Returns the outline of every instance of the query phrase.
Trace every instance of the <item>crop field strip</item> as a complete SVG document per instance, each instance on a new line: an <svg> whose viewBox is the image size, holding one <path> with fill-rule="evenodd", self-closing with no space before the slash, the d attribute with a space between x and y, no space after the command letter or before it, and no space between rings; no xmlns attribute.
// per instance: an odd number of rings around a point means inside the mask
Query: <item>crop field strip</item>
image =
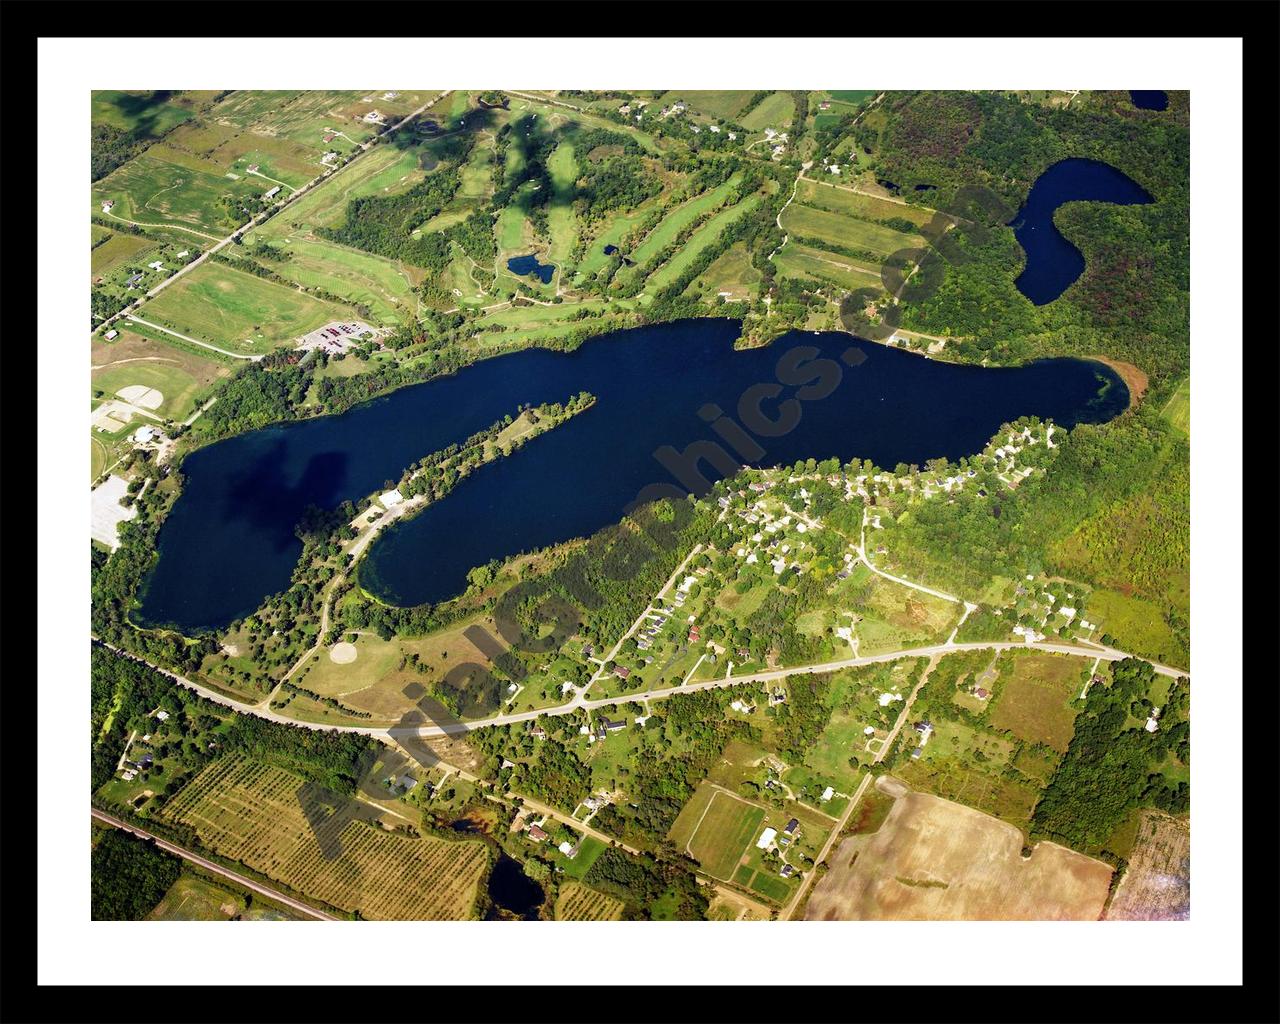
<svg viewBox="0 0 1280 1024"><path fill-rule="evenodd" d="M905 249L919 249L925 246L925 239L917 234L907 234L882 225L843 214L794 203L782 214L783 228L794 236L815 238L830 244L887 256Z"/></svg>
<svg viewBox="0 0 1280 1024"><path fill-rule="evenodd" d="M574 921L608 921L620 919L624 906L622 902L613 897L597 891L579 883L567 883L562 888L555 906L555 916L557 920Z"/></svg>
<svg viewBox="0 0 1280 1024"><path fill-rule="evenodd" d="M343 853L335 860L327 860L304 815L296 793L303 781L286 771L241 757L225 757L208 766L167 805L164 817L192 826L206 846L314 898L371 919L452 920L469 918L477 887L489 863L483 843L397 836L362 822L349 822L338 837Z"/></svg>

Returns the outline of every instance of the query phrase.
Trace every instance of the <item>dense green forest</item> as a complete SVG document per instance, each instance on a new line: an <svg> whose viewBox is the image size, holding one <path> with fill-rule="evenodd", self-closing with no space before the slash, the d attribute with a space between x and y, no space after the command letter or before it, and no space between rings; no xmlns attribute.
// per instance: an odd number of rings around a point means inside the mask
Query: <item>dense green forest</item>
<svg viewBox="0 0 1280 1024"><path fill-rule="evenodd" d="M127 832L113 828L104 832L94 844L91 855L91 918L96 921L127 921L140 920L153 910L180 875L182 867L181 859L160 850L152 843Z"/></svg>
<svg viewBox="0 0 1280 1024"><path fill-rule="evenodd" d="M1184 764L1189 764L1189 723L1179 720L1189 708L1189 687L1177 684L1161 713L1162 729L1151 734L1138 727L1150 706L1149 693L1156 677L1151 664L1134 658L1114 664L1111 686L1092 686L1085 707L1077 717L1072 742L1035 809L1032 825L1032 836L1043 836L1090 853L1105 851L1109 839L1130 812L1142 806L1154 806L1174 814L1186 813L1189 807L1189 789L1186 783L1171 784L1156 769L1170 752Z"/></svg>

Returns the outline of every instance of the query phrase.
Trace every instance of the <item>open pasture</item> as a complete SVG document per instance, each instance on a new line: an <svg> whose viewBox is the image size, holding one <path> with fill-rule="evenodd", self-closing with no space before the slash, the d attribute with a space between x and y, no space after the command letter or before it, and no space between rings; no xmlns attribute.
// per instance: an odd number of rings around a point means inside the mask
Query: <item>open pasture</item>
<svg viewBox="0 0 1280 1024"><path fill-rule="evenodd" d="M1071 704L1080 693L1090 667L1089 660L1060 654L1010 651L1002 654L998 662L999 676L990 713L990 724L997 729L1006 729L1029 743L1042 743L1064 754L1072 737L1077 709Z"/></svg>
<svg viewBox="0 0 1280 1024"><path fill-rule="evenodd" d="M831 857L831 868L813 890L806 911L805 920L1098 920L1106 901L1112 872L1110 865L1048 842L1037 843L1029 859L1022 856L1023 836L1018 829L973 809L926 794L908 793L899 797L882 826L868 837L856 836L844 841Z"/></svg>
<svg viewBox="0 0 1280 1024"><path fill-rule="evenodd" d="M883 256L894 254L900 250L924 247L924 239L916 234L906 234L873 222L794 203L782 215L782 223L785 230L794 236L815 238L830 244Z"/></svg>
<svg viewBox="0 0 1280 1024"><path fill-rule="evenodd" d="M799 204L866 220L881 221L897 218L912 222L918 228L923 227L940 215L931 210L903 204L853 191L849 188L803 178L799 183L795 201Z"/></svg>
<svg viewBox="0 0 1280 1024"><path fill-rule="evenodd" d="M767 127L772 127L780 131L788 129L795 115L795 103L789 92L782 91L772 93L746 114L741 116L737 121L749 130L761 130Z"/></svg>
<svg viewBox="0 0 1280 1024"><path fill-rule="evenodd" d="M221 200L225 196L244 198L261 194L270 186L262 180L230 179L215 165L157 145L133 159L93 185L91 189L91 212L100 214L103 201L114 200L114 208L105 216L146 225L154 224L171 225L210 239L222 239L235 224L249 219L241 214L234 224L228 218Z"/></svg>
<svg viewBox="0 0 1280 1024"><path fill-rule="evenodd" d="M782 277L793 278L805 278L851 290L870 287L874 288L882 285L882 267L872 262L805 246L791 240L773 259Z"/></svg>
<svg viewBox="0 0 1280 1024"><path fill-rule="evenodd" d="M261 353L288 342L327 322L351 317L351 310L216 262L206 262L162 292L146 306L146 318L155 320L172 329L215 344L230 351Z"/></svg>
<svg viewBox="0 0 1280 1024"><path fill-rule="evenodd" d="M727 880L732 877L746 848L757 836L765 814L764 809L704 783L681 811L670 832L673 842L700 863L707 873Z"/></svg>
<svg viewBox="0 0 1280 1024"><path fill-rule="evenodd" d="M363 821L348 821L337 834L326 837L341 853L332 859L325 854L303 811L298 794L304 780L288 772L242 757L223 757L208 766L164 806L164 817L193 827L204 846L330 905L372 919L409 920L462 920L471 918L477 889L489 863L483 843L407 837Z"/></svg>

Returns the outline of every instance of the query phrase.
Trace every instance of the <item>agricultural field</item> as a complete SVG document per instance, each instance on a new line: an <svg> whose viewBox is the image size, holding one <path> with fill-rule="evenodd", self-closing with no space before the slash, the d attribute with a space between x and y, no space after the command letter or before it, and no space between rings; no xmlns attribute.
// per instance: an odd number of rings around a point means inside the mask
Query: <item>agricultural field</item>
<svg viewBox="0 0 1280 1024"><path fill-rule="evenodd" d="M802 178L798 184L795 203L868 221L884 221L895 219L910 221L918 228L924 227L937 217L948 218L931 210L864 194L832 183Z"/></svg>
<svg viewBox="0 0 1280 1024"><path fill-rule="evenodd" d="M1136 846L1129 856L1127 866L1105 915L1108 920L1187 920L1190 915L1190 822L1154 811L1144 811L1139 818Z"/></svg>
<svg viewBox="0 0 1280 1024"><path fill-rule="evenodd" d="M765 816L764 809L711 786L703 785L682 811L670 833L673 842L699 862L707 873L726 880L731 879L747 845L759 835L759 827Z"/></svg>
<svg viewBox="0 0 1280 1024"><path fill-rule="evenodd" d="M816 886L806 907L805 920L1098 920L1106 901L1112 873L1111 866L1049 842L1038 843L1027 858L1022 857L1023 836L1016 828L965 806L925 794L906 792L898 785L901 794L876 832L845 839L830 858L831 868Z"/></svg>
<svg viewBox="0 0 1280 1024"><path fill-rule="evenodd" d="M240 917L246 909L246 902L243 896L219 885L204 877L185 870L146 919L151 920L180 921L200 921L231 920Z"/></svg>
<svg viewBox="0 0 1280 1024"><path fill-rule="evenodd" d="M792 203L781 216L784 230L799 238L815 238L829 244L882 256L889 256L903 250L922 248L926 244L919 234L908 234L883 225L823 209Z"/></svg>
<svg viewBox="0 0 1280 1024"><path fill-rule="evenodd" d="M622 901L575 882L571 882L562 886L555 905L555 919L565 921L605 921L620 920L624 908Z"/></svg>
<svg viewBox="0 0 1280 1024"><path fill-rule="evenodd" d="M1097 623L1099 635L1108 634L1115 638L1117 645L1138 655L1152 658L1177 667L1188 667L1189 655L1171 629L1160 607L1154 602L1109 589L1099 588L1092 593L1088 609L1091 620Z"/></svg>
<svg viewBox="0 0 1280 1024"><path fill-rule="evenodd" d="M406 920L460 920L472 917L477 889L488 868L488 855L482 842L409 837L363 821L348 821L337 835L328 838L342 850L338 857L326 856L304 814L298 795L302 780L288 772L242 757L225 757L213 762L166 804L162 816L193 828L203 845L311 897L369 919Z"/></svg>
<svg viewBox="0 0 1280 1024"><path fill-rule="evenodd" d="M250 218L239 209L239 203L259 196L272 186L262 179L232 178L217 165L159 143L92 185L90 211L106 217L143 225L171 226L210 240L220 240L234 227ZM236 200L234 214L223 203L224 196ZM115 206L105 214L100 208L109 199Z"/></svg>
<svg viewBox="0 0 1280 1024"><path fill-rule="evenodd" d="M161 293L147 305L145 317L177 331L217 345L227 351L260 354L293 340L327 322L351 317L351 310L210 260L198 267Z"/></svg>
<svg viewBox="0 0 1280 1024"><path fill-rule="evenodd" d="M767 127L772 127L781 131L788 129L795 116L795 101L789 92L782 91L772 93L746 114L737 119L745 128L752 130L761 130Z"/></svg>
<svg viewBox="0 0 1280 1024"><path fill-rule="evenodd" d="M849 290L881 287L883 270L881 264L819 249L804 246L794 241L789 241L776 256L774 261L781 276L787 278L807 279Z"/></svg>
<svg viewBox="0 0 1280 1024"><path fill-rule="evenodd" d="M1071 740L1077 708L1074 704L1089 676L1088 660L1058 654L1031 652L1003 652L998 663L999 678L995 683L989 722L993 728L1007 731L1028 743L1044 745L1064 754Z"/></svg>

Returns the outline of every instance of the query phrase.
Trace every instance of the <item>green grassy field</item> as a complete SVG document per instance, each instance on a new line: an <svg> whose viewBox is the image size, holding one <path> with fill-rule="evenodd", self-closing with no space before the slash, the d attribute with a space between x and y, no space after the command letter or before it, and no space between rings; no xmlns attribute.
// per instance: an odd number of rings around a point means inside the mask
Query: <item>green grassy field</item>
<svg viewBox="0 0 1280 1024"><path fill-rule="evenodd" d="M1074 720L1078 710L1070 704L1080 693L1089 665L1088 660L1038 652L1008 652L1001 656L999 663L1000 676L990 714L991 725L998 729L1006 729L1029 743L1042 743L1064 754L1074 731Z"/></svg>
<svg viewBox="0 0 1280 1024"><path fill-rule="evenodd" d="M745 848L756 836L765 813L763 809L726 793L703 785L682 811L671 829L671 838L680 845L679 837L689 833L685 841L689 854L699 862L707 873L727 880L731 877Z"/></svg>
<svg viewBox="0 0 1280 1024"><path fill-rule="evenodd" d="M567 142L561 142L547 159L547 169L551 178L554 195L548 209L548 227L551 239L549 261L560 265L567 258L577 238L576 218L571 204L575 193L575 183L578 176L578 166L573 145Z"/></svg>
<svg viewBox="0 0 1280 1024"><path fill-rule="evenodd" d="M114 200L115 206L107 216L144 224L178 225L219 240L235 225L227 218L221 203L222 196L231 195L241 199L262 194L271 186L261 179L231 178L220 168L206 161L157 144L94 184L91 189L91 212L100 213L101 204L108 199ZM243 214L237 224L249 218Z"/></svg>
<svg viewBox="0 0 1280 1024"><path fill-rule="evenodd" d="M802 246L791 240L773 259L782 277L808 279L830 284L850 290L877 286L882 283L880 268L869 262L842 255Z"/></svg>
<svg viewBox="0 0 1280 1024"><path fill-rule="evenodd" d="M678 101L682 101L693 110L720 119L731 119L743 108L754 93L752 90L680 90L666 92L655 102L659 107L668 106Z"/></svg>
<svg viewBox="0 0 1280 1024"><path fill-rule="evenodd" d="M339 296L348 302L368 306L376 319L386 324L399 322L417 310L418 302L414 287L421 281L422 271L386 258L309 235L293 234L274 243L290 252L292 259L268 264L275 272L306 287L315 287Z"/></svg>
<svg viewBox="0 0 1280 1024"><path fill-rule="evenodd" d="M1161 411L1161 415L1185 435L1189 436L1190 426L1190 383L1189 378L1182 382Z"/></svg>
<svg viewBox="0 0 1280 1024"><path fill-rule="evenodd" d="M93 372L93 388L103 391L108 396L115 396L119 390L134 385L152 388L164 394L164 401L154 412L168 419L184 420L196 407L198 397L203 389L201 383L178 367L162 362L139 362L109 367Z"/></svg>
<svg viewBox="0 0 1280 1024"><path fill-rule="evenodd" d="M748 299L755 294L762 275L751 263L751 255L744 243L738 242L719 257L697 278L690 284L687 293L699 293L714 299L720 292L729 292L729 299Z"/></svg>
<svg viewBox="0 0 1280 1024"><path fill-rule="evenodd" d="M641 267L651 258L672 242L683 230L704 214L722 205L741 179L737 174L719 186L699 195L670 211L634 250L630 257Z"/></svg>
<svg viewBox="0 0 1280 1024"><path fill-rule="evenodd" d="M925 241L920 235L902 233L887 227L841 214L793 203L782 215L783 228L792 235L816 238L829 243L886 256L903 249L922 247Z"/></svg>
<svg viewBox="0 0 1280 1024"><path fill-rule="evenodd" d="M695 232L683 246L661 267L649 278L649 287L659 289L676 280L704 249L718 241L726 227L745 216L761 202L761 196L753 195L741 202L720 211Z"/></svg>
<svg viewBox="0 0 1280 1024"><path fill-rule="evenodd" d="M1106 589L1097 589L1092 593L1088 606L1088 615L1099 627L1097 635L1111 634L1121 647L1140 655L1163 660L1178 667L1186 667L1186 659L1158 606L1152 602Z"/></svg>
<svg viewBox="0 0 1280 1024"><path fill-rule="evenodd" d="M846 188L805 179L800 181L795 202L799 204L864 219L879 220L898 218L910 221L918 227L926 225L937 215L932 211L854 192Z"/></svg>
<svg viewBox="0 0 1280 1024"><path fill-rule="evenodd" d="M216 344L230 351L262 353L289 341L329 321L351 316L350 310L218 263L207 262L159 294L146 308L146 317L182 333Z"/></svg>
<svg viewBox="0 0 1280 1024"><path fill-rule="evenodd" d="M91 123L108 125L127 131L141 130L150 137L158 137L170 129L194 116L194 110L179 103L180 95L166 90L147 91L95 90L91 95Z"/></svg>
<svg viewBox="0 0 1280 1024"><path fill-rule="evenodd" d="M775 92L766 98L752 110L741 118L739 122L746 128L756 130L773 127L779 130L788 129L795 114L795 103L789 92Z"/></svg>
<svg viewBox="0 0 1280 1024"><path fill-rule="evenodd" d="M113 235L106 241L91 251L91 273L95 276L105 275L129 261L137 258L150 249L156 248L160 243L142 236L121 233Z"/></svg>

